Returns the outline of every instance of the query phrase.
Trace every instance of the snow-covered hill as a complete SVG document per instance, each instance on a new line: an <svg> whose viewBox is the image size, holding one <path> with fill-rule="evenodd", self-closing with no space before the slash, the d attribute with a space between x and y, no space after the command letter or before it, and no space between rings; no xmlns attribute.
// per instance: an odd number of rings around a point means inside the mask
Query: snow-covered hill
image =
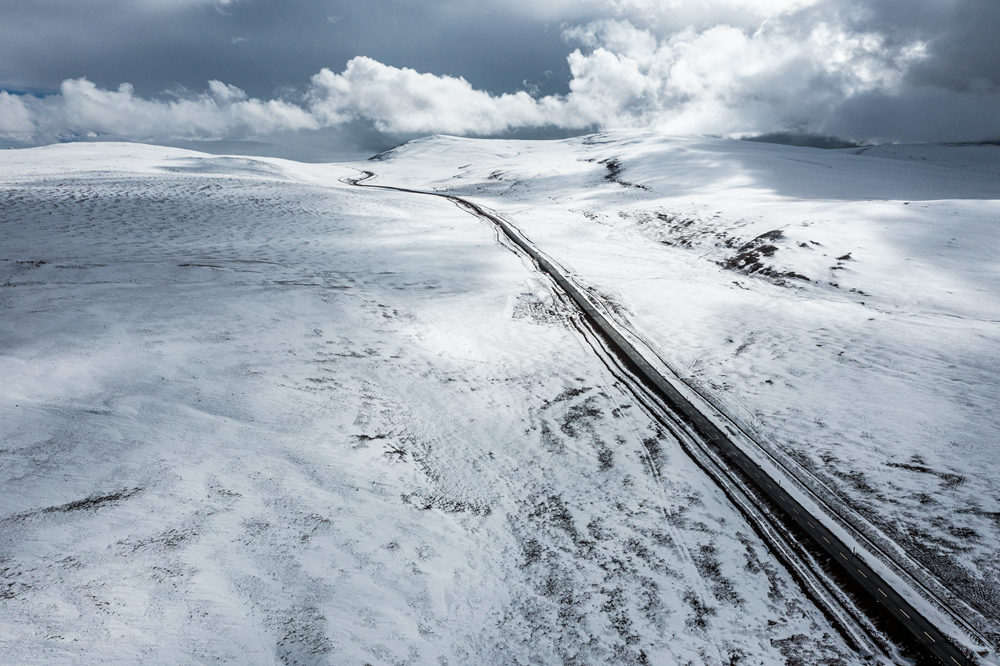
<svg viewBox="0 0 1000 666"><path fill-rule="evenodd" d="M0 152L0 643L4 663L451 663L854 663L850 649L709 479L654 424L571 325L569 310L529 265L497 243L490 227L441 200L348 187L337 179L358 173L351 165L305 165L273 159L230 158L131 144L82 144ZM562 219L659 250L642 227L566 212ZM582 164L611 207L622 201L618 186L600 184L601 166ZM441 150L479 150L479 144L442 140ZM576 244L556 249L575 262Z"/></svg>
<svg viewBox="0 0 1000 666"><path fill-rule="evenodd" d="M866 531L895 543L913 558L914 569L929 572L992 620L992 631L1000 632L1000 364L1000 146L887 146L829 151L717 139L665 137L649 133L610 133L555 142L499 142L437 137L409 143L385 155L371 167L386 182L457 193L500 211L616 310L686 382L718 405L759 441L795 461L812 483L854 508Z"/></svg>

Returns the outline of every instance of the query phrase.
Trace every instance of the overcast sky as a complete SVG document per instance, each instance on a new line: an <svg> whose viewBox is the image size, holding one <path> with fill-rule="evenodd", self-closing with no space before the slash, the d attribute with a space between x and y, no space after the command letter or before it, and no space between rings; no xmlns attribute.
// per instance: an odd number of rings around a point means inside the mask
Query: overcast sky
<svg viewBox="0 0 1000 666"><path fill-rule="evenodd" d="M556 136L610 127L653 127L667 132L737 135L779 131L799 131L876 141L964 141L1000 138L1000 0L363 0L0 0L0 139L27 144L91 137L160 141L322 137L372 148L399 138L437 132L471 135Z"/></svg>

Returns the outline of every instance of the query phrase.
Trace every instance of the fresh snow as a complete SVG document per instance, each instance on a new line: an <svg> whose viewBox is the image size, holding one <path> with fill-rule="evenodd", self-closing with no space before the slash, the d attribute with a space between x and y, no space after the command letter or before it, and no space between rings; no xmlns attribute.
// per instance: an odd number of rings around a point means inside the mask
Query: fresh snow
<svg viewBox="0 0 1000 666"><path fill-rule="evenodd" d="M22 664L135 663L527 664L548 663L858 663L858 659L718 489L642 409L577 331L571 309L530 264L498 243L492 227L441 199L351 187L339 181L367 165L306 165L282 160L221 157L168 148L106 142L0 152L0 662ZM388 181L469 191L503 209L539 243L621 307L670 362L759 431L771 434L837 483L859 469L880 494L856 497L906 526L914 516L973 531L959 562L981 562L985 590L992 590L996 462L985 434L994 433L996 280L988 196L995 173L983 172L979 199L902 203L794 200L754 184L753 159L770 160L767 147L636 138L602 146L579 140L548 145L430 139L372 167ZM786 230L777 254L815 281L793 287L717 267L730 251L712 233L743 240L778 226ZM600 159L622 151L625 177L651 190L604 182ZM834 289L818 271L834 260L801 260L851 251ZM661 212L705 229L685 247ZM868 164L872 156L813 156L808 159ZM909 277L893 273L909 257L921 268ZM815 250L793 250L798 239L824 243ZM933 245L947 235L959 249Z"/></svg>
<svg viewBox="0 0 1000 666"><path fill-rule="evenodd" d="M603 301L683 379L763 444L797 463L807 477L853 509L864 532L905 552L917 577L941 583L979 612L979 627L1000 641L1000 414L1000 146L882 146L829 151L717 139L620 132L554 142L481 141L440 136L413 142L384 155L370 167L385 182L458 194L499 211Z"/></svg>

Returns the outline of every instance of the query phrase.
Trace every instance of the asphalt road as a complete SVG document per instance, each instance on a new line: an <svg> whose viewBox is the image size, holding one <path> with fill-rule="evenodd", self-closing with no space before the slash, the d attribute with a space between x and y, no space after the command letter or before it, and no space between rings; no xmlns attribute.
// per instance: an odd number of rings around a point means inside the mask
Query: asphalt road
<svg viewBox="0 0 1000 666"><path fill-rule="evenodd" d="M682 416L711 448L744 474L747 481L791 522L799 528L798 533L810 539L814 548L827 554L833 564L855 584L854 594L865 594L913 638L915 650L948 666L975 666L979 663L963 652L861 559L816 517L812 515L773 478L740 449L712 420L708 418L651 365L574 284L517 230L500 217L469 201L453 195L382 185L364 184L363 181L374 176L373 172L364 172L363 178L349 180L354 185L443 198L490 222L538 265L580 308L596 332L602 336L610 349L629 365L633 373L646 384L646 388L660 398L668 409Z"/></svg>

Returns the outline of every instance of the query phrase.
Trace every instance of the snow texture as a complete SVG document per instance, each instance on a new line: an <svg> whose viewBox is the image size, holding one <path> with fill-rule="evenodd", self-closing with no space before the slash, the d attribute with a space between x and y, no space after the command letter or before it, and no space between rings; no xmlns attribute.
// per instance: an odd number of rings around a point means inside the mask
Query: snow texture
<svg viewBox="0 0 1000 666"><path fill-rule="evenodd" d="M502 213L613 308L690 385L722 409L758 440L783 452L853 508L873 533L889 538L909 554L923 573L935 577L985 616L995 643L1000 641L1000 418L1000 149L995 145L903 145L824 150L707 138L667 137L646 132L614 132L572 140L545 142L483 141L438 137L412 142L386 155L374 168L387 181L461 194Z"/></svg>
<svg viewBox="0 0 1000 666"><path fill-rule="evenodd" d="M224 157L136 144L74 144L0 152L0 662L24 664L131 663L433 664L646 663L857 663L857 659L718 489L654 423L576 330L573 311L531 265L498 243L490 226L440 199L344 186L354 167ZM995 490L986 483L997 467L980 436L994 427L986 415L952 428L991 398L996 327L986 316L996 295L985 201L854 204L790 204L782 220L713 218L726 204L642 199L648 191L603 181L604 165L569 160L569 176L556 169L565 155L611 156L611 150L578 143L552 144L551 164L526 174L546 150L441 139L421 144L410 178L430 183L448 161L496 149L497 169L520 169L524 177L455 181L520 211L547 189L562 202L513 217L605 291L613 290L676 363L728 401L760 412L758 428L782 433L786 447L809 434L803 456L822 470L870 470L869 484L919 484L934 502L859 493L877 512L891 506L902 526L916 513L970 526L963 557L980 562L995 539ZM733 253L704 233L689 247L669 247L674 211L743 243L763 225L787 228L778 258L799 239L824 243L791 256L853 255L795 267L817 280L795 289L715 263ZM900 424L888 416L848 427L859 402L878 389L891 390L900 410L899 390L941 371L955 377L941 401L960 394L973 403L945 416L926 408ZM917 293L891 271L906 256L918 257L928 283ZM666 169L651 186L662 192L673 178L720 180L708 163L693 173ZM843 205L879 216L857 228L832 213ZM732 157L692 144L654 144L721 162ZM942 330L955 337L933 364L906 365L940 343ZM627 157L617 178L650 182L656 162L633 174ZM824 264L843 265L838 288L819 285ZM809 331L833 358L789 344ZM823 394L833 401L816 406L816 375L836 367ZM911 230L886 239L879 228L912 219ZM930 245L943 233L955 236L960 251ZM936 272L937 263L961 252L952 272ZM880 294L861 306L851 286ZM976 511L953 513L954 501L972 499ZM789 221L808 205L810 226ZM763 214L751 194L742 214ZM799 312L796 328L777 325ZM958 444L918 436L934 432Z"/></svg>

